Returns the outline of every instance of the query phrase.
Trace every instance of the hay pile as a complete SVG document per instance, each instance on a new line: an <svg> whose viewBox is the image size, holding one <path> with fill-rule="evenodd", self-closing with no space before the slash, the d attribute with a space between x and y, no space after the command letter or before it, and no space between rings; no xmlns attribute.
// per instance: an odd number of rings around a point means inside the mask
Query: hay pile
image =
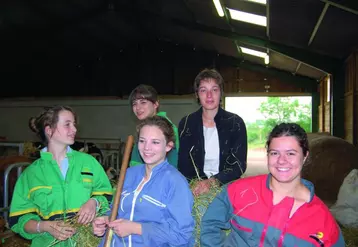
<svg viewBox="0 0 358 247"><path fill-rule="evenodd" d="M66 240L65 240L68 246L73 247L87 247L98 246L100 242L101 239L93 235L92 224L90 223L86 225L81 224L77 223L78 218L77 214L76 216L64 220L65 224L72 227L76 229L76 233L70 238ZM51 247L55 246L61 242L63 241L56 239L55 239L46 247Z"/></svg>
<svg viewBox="0 0 358 247"><path fill-rule="evenodd" d="M346 247L358 247L358 228L348 228L341 226L342 233L344 237L346 245Z"/></svg>
<svg viewBox="0 0 358 247"><path fill-rule="evenodd" d="M70 238L66 240L65 239L67 246L72 247L89 247L98 246L101 240L101 238L97 237L93 234L92 224L90 223L85 225L77 223L78 219L78 215L74 215L76 216L66 218L60 220L64 221L64 225L65 224L72 227L76 229L76 233ZM101 207L100 205L100 208L96 215L96 217L98 217L103 215L110 209L107 207ZM59 243L63 241L55 239L46 247L54 247Z"/></svg>
<svg viewBox="0 0 358 247"><path fill-rule="evenodd" d="M194 205L192 213L195 220L195 230L194 228L195 236L195 247L200 247L200 232L201 220L206 210L215 197L221 190L221 186L215 183L213 183L213 185L208 193L203 194L194 198ZM191 188L195 187L196 183L202 180L200 179L194 179L190 181L190 188Z"/></svg>
<svg viewBox="0 0 358 247"><path fill-rule="evenodd" d="M323 201L332 203L336 201L339 189L344 179L353 168L358 168L358 152L356 147L342 139L324 134L308 134L310 149L310 154L302 171L302 177L312 182L315 186L315 191L318 197L320 197Z"/></svg>

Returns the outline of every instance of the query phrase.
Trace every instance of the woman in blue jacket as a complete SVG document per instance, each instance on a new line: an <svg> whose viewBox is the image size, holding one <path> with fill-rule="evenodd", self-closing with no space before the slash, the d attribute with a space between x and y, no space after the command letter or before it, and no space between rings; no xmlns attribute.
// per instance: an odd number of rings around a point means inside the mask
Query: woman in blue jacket
<svg viewBox="0 0 358 247"><path fill-rule="evenodd" d="M146 119L138 125L138 148L141 156L145 163L141 165L128 168L123 188L116 221L108 222L108 216L100 217L96 218L93 223L94 234L98 236L103 236L108 227L112 228L115 234L112 240L111 246L126 246L130 247L151 246L161 247L170 246L193 246L193 241L194 220L192 216L193 196L188 183L184 176L175 168L169 164L166 158L166 153L170 151L173 146L174 138L174 132L169 121L164 118L158 116L154 116ZM104 245L104 238L100 245Z"/></svg>

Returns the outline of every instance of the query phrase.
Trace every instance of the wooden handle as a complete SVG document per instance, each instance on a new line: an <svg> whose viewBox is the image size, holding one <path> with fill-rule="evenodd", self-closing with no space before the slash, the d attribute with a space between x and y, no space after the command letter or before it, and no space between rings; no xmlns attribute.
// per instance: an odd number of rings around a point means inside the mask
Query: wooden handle
<svg viewBox="0 0 358 247"><path fill-rule="evenodd" d="M120 202L121 195L125 178L126 171L128 166L134 141L134 138L132 135L128 136L122 161L120 174L119 175L116 192L113 202L113 205L111 213L109 220L109 222L116 220L118 209ZM110 245L112 238L113 234L112 229L108 229L106 233L104 247L110 247Z"/></svg>

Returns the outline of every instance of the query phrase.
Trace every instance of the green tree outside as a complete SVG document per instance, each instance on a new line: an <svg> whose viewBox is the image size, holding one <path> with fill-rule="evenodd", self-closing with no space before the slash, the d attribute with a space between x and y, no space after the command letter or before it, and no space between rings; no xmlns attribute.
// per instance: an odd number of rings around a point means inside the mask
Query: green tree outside
<svg viewBox="0 0 358 247"><path fill-rule="evenodd" d="M312 128L311 127L311 104L300 104L297 99L293 99L289 97L268 97L266 101L262 103L258 109L264 117L264 120L258 120L254 123L247 123L248 143L250 148L260 147L264 147L264 144L269 133L275 125L284 122L293 122L298 124L308 132L311 132Z"/></svg>

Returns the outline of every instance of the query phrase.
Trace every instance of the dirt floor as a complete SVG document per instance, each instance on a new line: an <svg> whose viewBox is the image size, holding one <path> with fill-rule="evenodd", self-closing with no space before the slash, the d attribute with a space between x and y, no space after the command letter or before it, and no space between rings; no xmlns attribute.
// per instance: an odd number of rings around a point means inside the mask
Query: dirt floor
<svg viewBox="0 0 358 247"><path fill-rule="evenodd" d="M248 151L247 164L247 169L244 175L245 177L268 173L267 164L266 150L263 148L258 148L256 149L249 149Z"/></svg>

